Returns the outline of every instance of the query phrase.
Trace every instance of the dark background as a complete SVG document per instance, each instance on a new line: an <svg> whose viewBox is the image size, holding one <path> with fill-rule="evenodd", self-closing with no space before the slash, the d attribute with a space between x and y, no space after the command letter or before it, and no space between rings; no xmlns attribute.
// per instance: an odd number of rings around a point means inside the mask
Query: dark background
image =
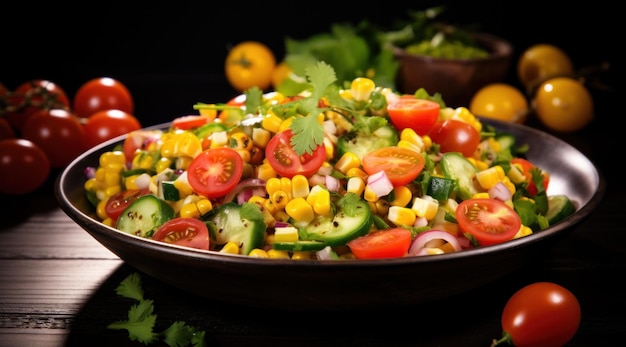
<svg viewBox="0 0 626 347"><path fill-rule="evenodd" d="M223 65L229 47L244 40L259 40L272 48L278 60L284 56L284 38L305 39L314 34L328 31L331 23L344 22L356 23L364 19L380 25L391 25L395 19L406 19L406 9L419 10L442 3L433 1L417 1L409 5L397 2L360 3L319 1L301 3L291 2L257 2L253 5L237 1L196 3L191 1L150 2L144 5L130 1L90 2L71 6L56 2L40 4L22 2L11 12L5 12L0 27L3 39L0 57L0 81L10 89L29 79L49 79L60 85L71 97L81 84L94 77L109 76L118 79L128 86L135 98L135 114L145 126L172 120L172 116L195 112L191 106L197 102L223 102L236 94L225 81ZM506 38L514 45L516 58L530 45L543 42L555 44L567 52L578 69L606 62L611 64L610 71L601 77L613 89L617 83L617 76L621 76L620 37L617 6L601 0L578 6L572 4L548 5L549 1L467 1L449 4L441 19L460 25L473 25L481 30ZM509 78L510 83L518 84L513 64Z"/></svg>

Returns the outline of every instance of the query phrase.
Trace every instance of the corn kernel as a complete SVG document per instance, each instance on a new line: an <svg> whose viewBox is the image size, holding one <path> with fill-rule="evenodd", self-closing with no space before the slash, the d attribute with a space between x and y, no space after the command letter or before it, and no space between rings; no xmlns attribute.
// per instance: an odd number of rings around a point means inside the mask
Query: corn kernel
<svg viewBox="0 0 626 347"><path fill-rule="evenodd" d="M299 174L292 177L291 181L292 189L292 195L291 193L292 198L305 197L309 195L310 189L309 183L307 177L303 175Z"/></svg>
<svg viewBox="0 0 626 347"><path fill-rule="evenodd" d="M258 258L269 258L269 257L266 251L262 249L253 249L248 255L248 256Z"/></svg>
<svg viewBox="0 0 626 347"><path fill-rule="evenodd" d="M277 174L273 167L268 163L264 163L260 165L259 165L256 170L256 177L263 180L267 181L271 178L273 178L277 177Z"/></svg>
<svg viewBox="0 0 626 347"><path fill-rule="evenodd" d="M298 240L298 229L294 227L277 227L276 229L275 227L274 238L274 242L294 242Z"/></svg>
<svg viewBox="0 0 626 347"><path fill-rule="evenodd" d="M530 235L533 233L531 228L523 225L520 228L520 229L513 238L515 239L526 236Z"/></svg>
<svg viewBox="0 0 626 347"><path fill-rule="evenodd" d="M355 176L348 179L347 186L346 188L348 192L352 192L360 196L362 195L365 189L365 180L359 177Z"/></svg>
<svg viewBox="0 0 626 347"><path fill-rule="evenodd" d="M308 260L312 258L311 256L311 252L305 251L297 251L299 252L294 252L291 257L292 260Z"/></svg>
<svg viewBox="0 0 626 347"><path fill-rule="evenodd" d="M204 198L201 198L196 204L196 206L201 215L203 215L211 211L213 208L212 202L208 199Z"/></svg>
<svg viewBox="0 0 626 347"><path fill-rule="evenodd" d="M290 199L287 193L281 190L275 192L270 195L270 199L274 207L278 210L280 210L284 209Z"/></svg>
<svg viewBox="0 0 626 347"><path fill-rule="evenodd" d="M416 218L416 214L412 209L398 206L390 206L387 217L393 223L398 226L403 225L410 226L415 222Z"/></svg>
<svg viewBox="0 0 626 347"><path fill-rule="evenodd" d="M183 205L182 206L179 211L180 217L189 218L196 218L200 216L199 210L194 202L190 202Z"/></svg>
<svg viewBox="0 0 626 347"><path fill-rule="evenodd" d="M285 208L285 212L296 221L297 224L306 224L312 221L315 217L313 207L309 204L308 204L304 198L295 198L288 202Z"/></svg>
<svg viewBox="0 0 626 347"><path fill-rule="evenodd" d="M413 204L411 208L418 217L423 217L430 221L434 218L437 213L439 206L438 201L433 199L429 196L424 196L423 198L417 197L413 200Z"/></svg>
<svg viewBox="0 0 626 347"><path fill-rule="evenodd" d="M336 163L334 167L340 172L345 174L351 169L355 168L359 168L361 164L360 158L355 154L351 152L345 152L341 157Z"/></svg>
<svg viewBox="0 0 626 347"><path fill-rule="evenodd" d="M267 145L268 144L271 137L271 132L263 128L258 128L254 127L252 131L252 141L254 145L260 148L264 149Z"/></svg>
<svg viewBox="0 0 626 347"><path fill-rule="evenodd" d="M411 201L412 197L412 193L410 189L406 186L398 186L394 188L394 200L389 203L393 206L401 206L403 207L408 205Z"/></svg>
<svg viewBox="0 0 626 347"><path fill-rule="evenodd" d="M220 251L222 253L235 254L239 254L240 252L240 248L238 244L234 242L227 242Z"/></svg>
<svg viewBox="0 0 626 347"><path fill-rule="evenodd" d="M283 250L279 250L271 249L267 251L268 258L275 259L289 259L290 257L288 252Z"/></svg>

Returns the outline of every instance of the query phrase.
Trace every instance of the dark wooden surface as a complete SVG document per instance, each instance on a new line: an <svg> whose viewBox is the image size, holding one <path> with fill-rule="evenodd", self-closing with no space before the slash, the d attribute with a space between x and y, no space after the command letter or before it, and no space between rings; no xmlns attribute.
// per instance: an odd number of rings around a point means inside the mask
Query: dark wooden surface
<svg viewBox="0 0 626 347"><path fill-rule="evenodd" d="M344 346L408 345L413 346L488 346L492 339L501 336L500 315L508 297L522 286L538 281L554 281L574 291L582 306L582 324L569 346L614 346L626 333L626 287L623 277L626 272L626 237L623 214L626 197L620 166L619 129L614 126L618 108L613 93L602 92L596 95L597 118L589 127L577 133L559 136L577 147L594 161L607 181L608 189L603 202L594 213L544 254L538 254L536 261L500 280L474 291L436 302L395 310L367 307L366 312L309 312L264 310L220 304L219 300L210 300L189 295L144 276L145 297L154 299L158 326L162 329L176 320L183 320L206 331L210 346L268 345L277 346L307 345ZM105 327L113 321L125 319L130 303L113 292L123 278L136 271L98 243L66 216L58 207L53 193L54 179L53 174L49 183L34 193L17 197L3 197L0 239L0 346L31 346L142 345L130 341L124 331L109 330ZM259 291L259 300L263 300L261 288L250 288Z"/></svg>

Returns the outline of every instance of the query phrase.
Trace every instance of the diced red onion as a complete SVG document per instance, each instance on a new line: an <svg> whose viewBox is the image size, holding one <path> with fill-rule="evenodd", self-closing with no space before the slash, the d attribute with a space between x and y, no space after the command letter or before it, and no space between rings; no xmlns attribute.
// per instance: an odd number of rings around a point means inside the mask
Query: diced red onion
<svg viewBox="0 0 626 347"><path fill-rule="evenodd" d="M338 192L341 186L340 181L339 179L330 175L326 175L325 178L325 184L327 189L332 192Z"/></svg>
<svg viewBox="0 0 626 347"><path fill-rule="evenodd" d="M503 201L507 201L511 199L512 195L508 188L502 182L498 182L498 183L488 190L489 197L499 200Z"/></svg>
<svg viewBox="0 0 626 347"><path fill-rule="evenodd" d="M87 167L84 169L84 173L87 179L94 178L95 176L96 168L94 167Z"/></svg>
<svg viewBox="0 0 626 347"><path fill-rule="evenodd" d="M368 180L367 183L368 185L376 195L378 197L387 196L392 190L393 192L394 187L384 171L379 172L372 175L368 176Z"/></svg>
<svg viewBox="0 0 626 347"><path fill-rule="evenodd" d="M261 179L255 178L251 178L243 180L234 187L224 198L223 202L228 202L233 201L236 196L246 188L265 187L266 181Z"/></svg>
<svg viewBox="0 0 626 347"><path fill-rule="evenodd" d="M457 238L453 235L445 231L432 229L425 231L419 234L413 241L409 250L408 254L412 256L420 255L420 253L425 246L427 244L431 241L439 239L443 240L447 242L453 247L454 251L458 251L463 250Z"/></svg>

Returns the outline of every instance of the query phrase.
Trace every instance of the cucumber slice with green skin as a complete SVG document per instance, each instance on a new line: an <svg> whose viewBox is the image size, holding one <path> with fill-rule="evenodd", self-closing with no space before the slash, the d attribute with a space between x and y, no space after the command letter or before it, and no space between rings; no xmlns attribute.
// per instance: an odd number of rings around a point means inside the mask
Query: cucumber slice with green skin
<svg viewBox="0 0 626 347"><path fill-rule="evenodd" d="M460 199L465 200L471 198L474 194L478 193L474 180L478 170L471 162L460 153L454 152L447 152L442 156L441 163L441 168L445 177L456 181L457 189L457 195Z"/></svg>
<svg viewBox="0 0 626 347"><path fill-rule="evenodd" d="M455 187L455 181L449 178L435 176L431 176L429 180L429 184L427 190L427 194L435 199L439 201L444 201L448 199L451 195Z"/></svg>
<svg viewBox="0 0 626 347"><path fill-rule="evenodd" d="M158 228L165 222L173 218L175 214L174 209L166 202L151 194L147 194L138 198L127 207L120 215L116 223L116 228L127 233L147 238L151 237Z"/></svg>
<svg viewBox="0 0 626 347"><path fill-rule="evenodd" d="M299 229L299 233L303 239L323 242L329 246L337 246L344 245L351 240L368 233L373 225L373 219L370 207L366 202L360 199L353 199L347 200L344 196L337 204L338 208L335 214L330 216L319 216L306 226Z"/></svg>
<svg viewBox="0 0 626 347"><path fill-rule="evenodd" d="M262 247L265 239L265 231L266 227L262 219L256 220L247 219L241 216L241 212L242 206L232 202L221 205L210 214L209 219L209 230L211 241L218 245L223 245L229 242L234 242L240 246L240 254L247 255L254 249Z"/></svg>
<svg viewBox="0 0 626 347"><path fill-rule="evenodd" d="M398 139L398 133L394 128L386 124L370 134L357 130L349 132L339 137L337 144L338 156L339 157L348 152L354 153L356 155L361 158L366 154L372 151L380 148L389 147L397 145Z"/></svg>
<svg viewBox="0 0 626 347"><path fill-rule="evenodd" d="M576 208L572 202L567 196L563 195L556 195L548 197L548 204L549 208L545 216L549 223L549 226L559 222L563 220L575 212Z"/></svg>
<svg viewBox="0 0 626 347"><path fill-rule="evenodd" d="M275 242L272 246L273 249L293 252L304 251L319 251L325 248L328 245L324 242L316 241L296 241L294 242Z"/></svg>

